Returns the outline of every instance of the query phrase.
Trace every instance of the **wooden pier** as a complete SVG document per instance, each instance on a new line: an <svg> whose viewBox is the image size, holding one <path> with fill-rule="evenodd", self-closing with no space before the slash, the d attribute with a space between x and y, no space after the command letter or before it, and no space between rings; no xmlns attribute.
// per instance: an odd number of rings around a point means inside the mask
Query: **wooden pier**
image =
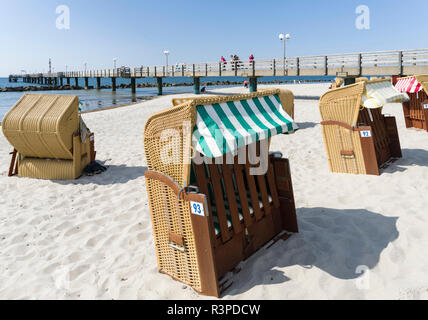
<svg viewBox="0 0 428 320"><path fill-rule="evenodd" d="M198 94L200 90L200 78L207 77L242 77L249 78L250 91L257 91L257 78L269 76L337 76L345 78L346 83L353 83L358 76L376 76L411 75L428 74L428 49L416 49L414 50L407 50L372 52L302 57L282 59L267 59L250 61L246 60L222 63L223 62L187 64L179 64L167 66L144 66L133 68L123 68L50 73L10 75L8 79L22 79L26 83L36 83L42 85L64 85L64 78L69 86L72 78L77 87L79 83L79 78L83 78L87 88L89 78L96 78L97 89L101 89L101 78L111 78L112 90L116 92L116 78L123 78L130 79L132 93L136 93L136 78L157 78L158 94L162 95L163 78L170 77L188 77L194 79L194 93Z"/></svg>

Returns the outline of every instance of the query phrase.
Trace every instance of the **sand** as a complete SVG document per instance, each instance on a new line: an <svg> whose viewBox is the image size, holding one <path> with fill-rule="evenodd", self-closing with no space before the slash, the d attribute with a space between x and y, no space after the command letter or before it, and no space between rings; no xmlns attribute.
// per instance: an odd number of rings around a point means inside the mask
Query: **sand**
<svg viewBox="0 0 428 320"><path fill-rule="evenodd" d="M318 102L314 100L297 100L295 117L302 130L293 135L274 137L272 147L290 158L300 232L285 242L281 241L269 249L263 248L240 266L243 270L233 277L234 285L223 295L225 299L428 299L428 258L425 253L428 245L428 200L425 195L428 190L428 132L405 129L401 106L397 104L386 105L385 112L396 116L404 157L383 171L381 177L334 174L329 173L321 132ZM154 112L170 107L173 96L164 97L126 107L82 115L88 126L95 134L98 161L109 167L108 172L92 177L83 177L75 181L47 181L7 176L11 147L0 134L0 273L0 299L206 299L191 289L158 272L157 267L144 176L143 130L146 119ZM327 90L328 84L286 85L298 96L318 96ZM240 87L218 90L222 93L245 92ZM369 270L363 276L360 270Z"/></svg>

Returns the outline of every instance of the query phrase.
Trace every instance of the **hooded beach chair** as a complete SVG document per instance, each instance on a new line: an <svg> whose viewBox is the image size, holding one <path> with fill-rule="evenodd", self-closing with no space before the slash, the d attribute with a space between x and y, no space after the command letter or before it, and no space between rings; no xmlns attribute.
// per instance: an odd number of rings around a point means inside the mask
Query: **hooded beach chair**
<svg viewBox="0 0 428 320"><path fill-rule="evenodd" d="M63 95L29 94L24 94L22 98L13 106L3 119L2 124L3 134L14 148L9 175L17 174L21 177L26 177L44 179L54 179L65 180L78 178L89 163L95 160L94 137L89 131L80 117L78 110L79 101L77 96Z"/></svg>
<svg viewBox="0 0 428 320"><path fill-rule="evenodd" d="M410 128L412 127L420 129L428 130L428 75L419 75L399 79L395 86L397 90L408 95L410 100L403 103L403 109L405 120L406 128Z"/></svg>
<svg viewBox="0 0 428 320"><path fill-rule="evenodd" d="M328 91L321 98L319 107L322 119L322 128L330 172L340 173L363 174L380 175L379 170L391 160L402 157L401 149L395 117L382 115L382 108L386 103L406 101L407 96L399 92L394 88L389 80L382 80L368 81L364 80L355 84Z"/></svg>
<svg viewBox="0 0 428 320"><path fill-rule="evenodd" d="M192 98L165 111L155 114L148 119L144 133L145 152L148 168L145 175L159 270L192 287L199 293L218 297L231 283L227 280L221 280L242 261L273 239L288 238L289 234L282 231L294 233L298 231L289 162L278 153L266 154L266 170L253 175L252 169L257 166L247 156L251 149L261 156L263 146L267 147L272 136L294 132L298 127L285 111L287 104L294 103L292 93L284 90L269 90L245 95Z"/></svg>

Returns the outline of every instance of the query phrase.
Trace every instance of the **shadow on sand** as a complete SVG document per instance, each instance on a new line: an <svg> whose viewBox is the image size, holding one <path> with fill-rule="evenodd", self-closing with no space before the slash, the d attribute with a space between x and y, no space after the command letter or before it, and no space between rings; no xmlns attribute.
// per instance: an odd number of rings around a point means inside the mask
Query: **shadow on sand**
<svg viewBox="0 0 428 320"><path fill-rule="evenodd" d="M402 149L402 153L403 157L391 164L386 168L382 170L382 173L388 173L401 172L406 171L408 166L417 166L428 167L428 150L420 149Z"/></svg>
<svg viewBox="0 0 428 320"><path fill-rule="evenodd" d="M137 179L144 176L145 172L147 171L147 167L139 166L135 167L131 167L124 165L105 165L102 160L97 162L107 167L107 171L93 176L86 176L84 173L79 179L66 181L54 180L53 181L59 184L66 185L78 185L93 184L102 185L123 184Z"/></svg>
<svg viewBox="0 0 428 320"><path fill-rule="evenodd" d="M302 123L297 123L298 126L300 130L308 129L313 128L321 124L313 122L300 122Z"/></svg>
<svg viewBox="0 0 428 320"><path fill-rule="evenodd" d="M230 289L226 291L225 295L234 296L245 292L256 286L278 284L291 280L286 273L277 269L294 266L298 266L308 269L317 268L336 278L346 280L359 278L362 274L355 272L359 266L366 266L370 269L374 268L378 263L382 252L388 245L400 236L396 226L398 218L392 217L387 217L363 209L359 210L340 210L324 208L299 208L298 214L300 233L294 235L284 242L280 241L270 248L264 247L245 262L240 273L232 277L233 284Z"/></svg>

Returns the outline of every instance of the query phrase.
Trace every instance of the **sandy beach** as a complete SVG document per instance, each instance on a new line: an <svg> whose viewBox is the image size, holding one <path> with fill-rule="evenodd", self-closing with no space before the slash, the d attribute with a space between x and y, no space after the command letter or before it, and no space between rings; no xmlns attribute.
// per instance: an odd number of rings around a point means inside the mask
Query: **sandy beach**
<svg viewBox="0 0 428 320"><path fill-rule="evenodd" d="M425 253L428 243L428 199L425 194L428 189L428 133L414 129L405 129L401 104L388 104L383 111L396 117L404 157L383 170L380 177L333 174L329 172L321 130L318 101L298 99L295 103L295 118L301 129L293 135L273 137L271 151L280 151L290 159L300 233L292 236L287 242L280 241L267 250L263 248L241 265L242 271L233 276L233 286L225 292L223 299L428 299L428 258ZM170 107L172 98L190 96L182 94L162 97L125 107L84 114L83 118L95 136L98 161L108 167L108 172L92 177L85 176L75 181L47 181L7 176L12 148L0 133L0 270L0 299L207 299L187 287L158 272L144 176L146 168L143 144L144 124L151 114ZM292 91L296 97L321 96L328 88L328 84L275 85ZM209 92L209 94L246 92L245 88L229 88ZM361 270L368 270L363 279Z"/></svg>

